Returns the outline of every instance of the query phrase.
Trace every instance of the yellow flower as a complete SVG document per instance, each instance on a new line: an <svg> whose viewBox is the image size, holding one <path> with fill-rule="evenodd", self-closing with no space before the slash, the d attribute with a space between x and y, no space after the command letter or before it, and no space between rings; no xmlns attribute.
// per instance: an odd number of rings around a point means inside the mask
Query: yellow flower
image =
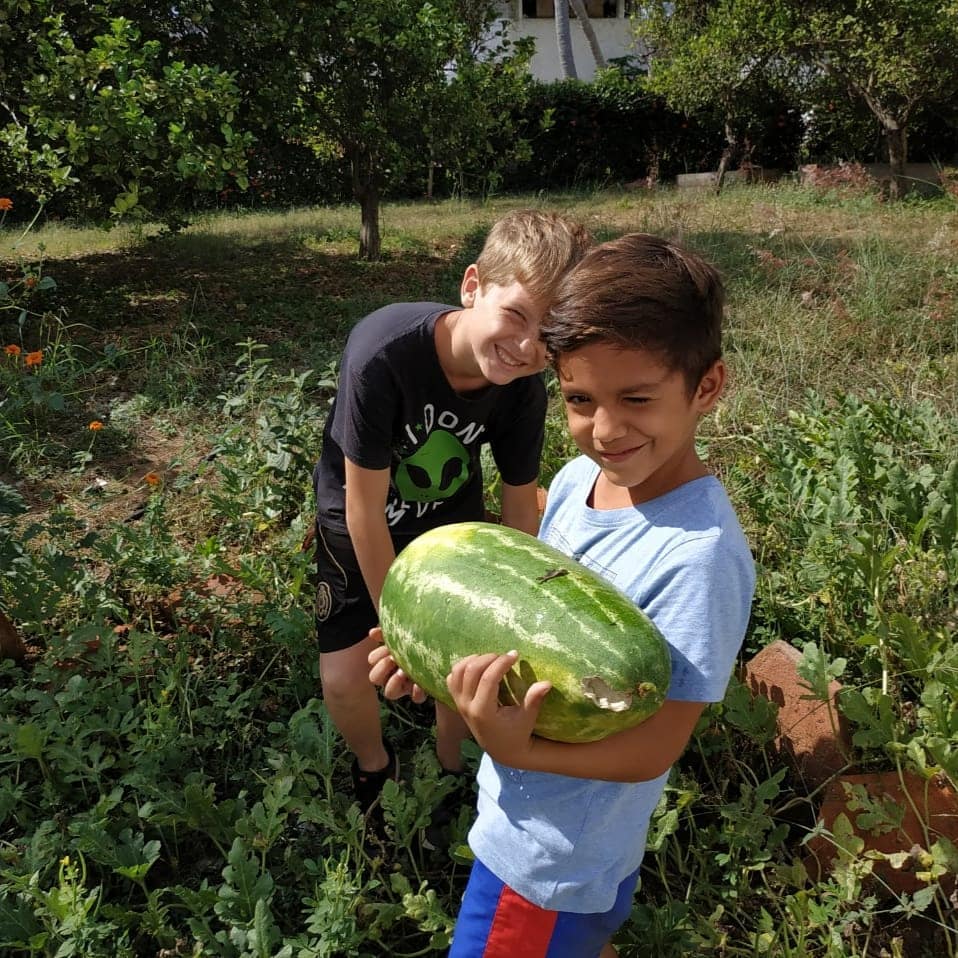
<svg viewBox="0 0 958 958"><path fill-rule="evenodd" d="M4 212L9 210L13 208L13 203L11 199L7 197L0 197L0 211Z"/></svg>
<svg viewBox="0 0 958 958"><path fill-rule="evenodd" d="M144 475L143 480L145 483L151 486L155 486L159 484L161 480L159 475L155 472L150 472Z"/></svg>
<svg viewBox="0 0 958 958"><path fill-rule="evenodd" d="M69 866L71 862L69 855L66 855L60 859L60 866Z"/></svg>
<svg viewBox="0 0 958 958"><path fill-rule="evenodd" d="M19 356L21 352L20 346L13 344L9 344L4 347L4 354L11 356Z"/></svg>
<svg viewBox="0 0 958 958"><path fill-rule="evenodd" d="M88 428L91 431L97 432L103 429L105 424L98 420L94 420L89 423Z"/></svg>
<svg viewBox="0 0 958 958"><path fill-rule="evenodd" d="M25 359L25 365L28 367L37 366L41 364L43 360L43 350L37 350L28 353Z"/></svg>

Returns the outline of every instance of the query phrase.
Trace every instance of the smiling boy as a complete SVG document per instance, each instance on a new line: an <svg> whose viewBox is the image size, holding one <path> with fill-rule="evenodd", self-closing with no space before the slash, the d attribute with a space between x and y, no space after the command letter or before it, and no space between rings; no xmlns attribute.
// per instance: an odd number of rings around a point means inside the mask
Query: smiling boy
<svg viewBox="0 0 958 958"><path fill-rule="evenodd" d="M452 522L483 519L484 511L480 449L487 443L502 479L502 522L534 534L538 525L537 484L546 402L541 374L547 359L538 331L560 278L586 251L591 239L582 226L555 214L519 209L493 224L478 260L466 268L460 288L461 308L435 303L396 303L363 318L351 332L341 361L339 388L325 427L322 452L313 474L317 502L316 551L318 570L316 613L324 703L353 756L353 782L357 799L365 810L375 803L385 779L397 774L395 755L382 737L377 694L368 677L369 630L376 624L379 597L386 571L400 548L427 529ZM444 770L461 772L460 742L469 733L454 711L437 705L437 754Z"/></svg>
<svg viewBox="0 0 958 958"><path fill-rule="evenodd" d="M516 653L472 655L456 663L446 681L458 710L485 753L479 769L478 817L468 836L476 857L456 926L450 958L607 958L616 954L610 938L629 916L650 821L674 763L684 750L706 704L722 700L746 628L754 586L754 568L748 545L723 487L696 454L697 424L716 406L727 379L720 346L724 291L715 268L676 244L648 234L630 234L594 248L564 280L542 332L565 402L569 430L582 454L561 469L551 484L539 537L609 579L651 617L669 644L673 676L665 705L642 725L587 744L559 743L534 736L533 727L550 683L534 682L521 705L501 706L497 697L501 681L517 660ZM392 697L416 690L382 647L370 655L371 676Z"/></svg>

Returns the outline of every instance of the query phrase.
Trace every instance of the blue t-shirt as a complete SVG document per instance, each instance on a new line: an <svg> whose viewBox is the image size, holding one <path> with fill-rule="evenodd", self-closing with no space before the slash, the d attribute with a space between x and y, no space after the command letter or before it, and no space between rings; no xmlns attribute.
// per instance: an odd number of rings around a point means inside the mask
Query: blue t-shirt
<svg viewBox="0 0 958 958"><path fill-rule="evenodd" d="M632 598L656 624L669 644L672 663L671 700L721 702L746 630L755 582L754 567L748 544L721 483L712 476L696 479L646 503L624 509L596 510L586 504L599 472L598 467L584 455L564 466L550 488L539 537L599 573ZM479 770L478 817L469 835L470 846L484 865L514 890L540 907L579 913L604 912L613 906L619 884L642 864L649 822L667 781L668 773L645 783L617 783L520 770L498 764L485 755Z"/></svg>

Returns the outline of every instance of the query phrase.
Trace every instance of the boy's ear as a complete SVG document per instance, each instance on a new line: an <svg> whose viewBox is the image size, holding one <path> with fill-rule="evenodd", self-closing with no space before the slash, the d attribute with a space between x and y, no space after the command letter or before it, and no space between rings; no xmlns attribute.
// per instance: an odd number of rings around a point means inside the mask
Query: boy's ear
<svg viewBox="0 0 958 958"><path fill-rule="evenodd" d="M472 307L474 303L476 295L480 288L478 269L474 262L466 268L461 285L460 292L460 298L463 307L468 308Z"/></svg>
<svg viewBox="0 0 958 958"><path fill-rule="evenodd" d="M702 377L695 392L694 401L699 413L703 415L711 411L724 391L727 375L726 367L722 359L717 359Z"/></svg>

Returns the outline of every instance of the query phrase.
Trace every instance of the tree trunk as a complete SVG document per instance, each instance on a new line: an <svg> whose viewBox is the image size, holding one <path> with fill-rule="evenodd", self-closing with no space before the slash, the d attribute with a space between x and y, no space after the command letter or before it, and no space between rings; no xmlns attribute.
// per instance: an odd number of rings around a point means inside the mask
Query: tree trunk
<svg viewBox="0 0 958 958"><path fill-rule="evenodd" d="M379 223L379 216L380 198L378 188L375 183L369 183L359 198L361 206L361 220L359 254L360 259L371 261L378 261L381 257L381 241Z"/></svg>
<svg viewBox="0 0 958 958"><path fill-rule="evenodd" d="M729 122L725 122L725 126L726 146L723 152L720 160L716 178L715 189L716 194L720 193L723 186L726 173L732 161L737 155L740 149L739 142L734 130Z"/></svg>
<svg viewBox="0 0 958 958"><path fill-rule="evenodd" d="M852 78L835 68L833 64L825 61L819 61L818 65L824 70L841 80L852 95L861 98L881 125L885 139L889 157L890 175L890 196L896 200L905 194L909 185L905 173L907 158L907 125L914 102L898 108L897 115L891 113L870 87L856 83Z"/></svg>
<svg viewBox="0 0 958 958"><path fill-rule="evenodd" d="M895 121L889 121L884 124L884 133L888 150L890 170L890 196L895 199L901 198L907 191L908 185L905 173L907 158L907 132L905 126Z"/></svg>
<svg viewBox="0 0 958 958"><path fill-rule="evenodd" d="M379 224L379 212L380 202L379 185L374 167L375 159L360 147L352 151L351 165L353 192L361 207L361 222L359 242L359 259L377 262L381 257L381 242Z"/></svg>
<svg viewBox="0 0 958 958"><path fill-rule="evenodd" d="M594 59L597 71L607 68L607 62L603 54L587 11L584 0L570 0L571 6L587 40Z"/></svg>
<svg viewBox="0 0 958 958"><path fill-rule="evenodd" d="M569 19L569 0L555 0L554 7L557 44L560 66L564 79L578 79L575 65L571 39Z"/></svg>

